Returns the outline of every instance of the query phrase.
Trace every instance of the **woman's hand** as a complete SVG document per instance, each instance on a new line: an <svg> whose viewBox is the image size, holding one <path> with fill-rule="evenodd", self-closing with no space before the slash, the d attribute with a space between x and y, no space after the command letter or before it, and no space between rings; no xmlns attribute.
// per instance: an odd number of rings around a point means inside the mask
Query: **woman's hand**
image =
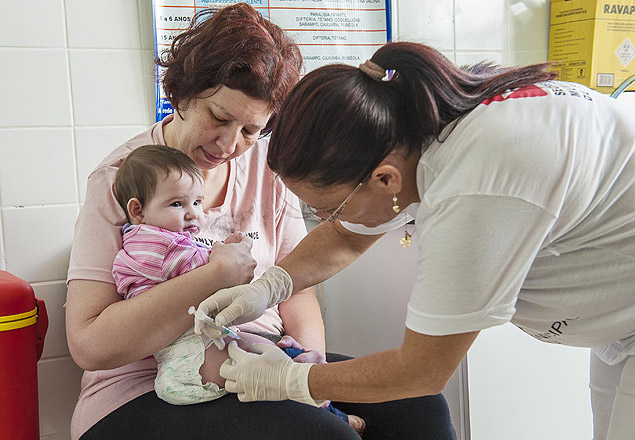
<svg viewBox="0 0 635 440"><path fill-rule="evenodd" d="M319 364L326 363L326 359L325 354L317 350L310 350L297 356L293 359L295 362L304 363L315 363ZM305 350L303 346L299 343L292 337L286 334L277 344L278 347L283 348L297 348L295 349Z"/></svg>
<svg viewBox="0 0 635 440"><path fill-rule="evenodd" d="M215 242L212 250L209 256L208 264L221 269L225 276L225 285L232 286L249 283L253 278L256 265L256 261L251 254L251 249L253 245L253 239L243 233L238 233L228 236L224 243L220 242Z"/></svg>

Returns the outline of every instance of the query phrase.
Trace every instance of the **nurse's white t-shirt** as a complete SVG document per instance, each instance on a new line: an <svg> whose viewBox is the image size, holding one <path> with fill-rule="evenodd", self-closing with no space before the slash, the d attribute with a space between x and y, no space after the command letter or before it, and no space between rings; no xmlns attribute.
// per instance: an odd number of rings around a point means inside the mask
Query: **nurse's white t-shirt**
<svg viewBox="0 0 635 440"><path fill-rule="evenodd" d="M415 215L420 252L417 276L408 307L406 326L416 332L435 336L475 331L510 321L532 336L546 342L596 348L598 355L611 365L635 352L635 173L635 111L620 102L577 84L554 81L509 92L484 102L446 133L445 141L433 143L421 156L417 172L417 183L421 202Z"/></svg>

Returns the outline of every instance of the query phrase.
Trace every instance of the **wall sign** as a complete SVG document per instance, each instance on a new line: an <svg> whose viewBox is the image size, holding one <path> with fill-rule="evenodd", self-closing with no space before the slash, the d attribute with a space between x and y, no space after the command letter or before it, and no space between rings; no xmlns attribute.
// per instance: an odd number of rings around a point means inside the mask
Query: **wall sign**
<svg viewBox="0 0 635 440"><path fill-rule="evenodd" d="M278 25L296 41L303 56L304 74L325 64L340 63L357 66L369 58L379 47L392 39L391 22L391 0L245 0L265 17ZM164 50L169 48L175 36L189 25L194 14L202 9L217 8L238 2L237 1L175 0L153 0L155 47L155 54L159 54ZM156 121L162 120L166 115L173 113L173 108L164 96L160 82L156 81ZM160 78L160 72L157 66L156 78Z"/></svg>

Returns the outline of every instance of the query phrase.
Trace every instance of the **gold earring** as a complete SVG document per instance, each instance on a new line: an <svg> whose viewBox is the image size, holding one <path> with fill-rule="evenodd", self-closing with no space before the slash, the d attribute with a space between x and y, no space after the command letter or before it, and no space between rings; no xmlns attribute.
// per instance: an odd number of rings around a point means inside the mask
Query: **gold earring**
<svg viewBox="0 0 635 440"><path fill-rule="evenodd" d="M400 241L401 247L405 248L409 247L411 245L412 239L411 241L412 234L409 233L407 229L407 222L406 211L404 211L404 216L406 220L406 222L404 226L405 230L405 234L403 238Z"/></svg>
<svg viewBox="0 0 635 440"><path fill-rule="evenodd" d="M392 208L393 210L396 214L400 212L400 208L397 204L397 200L398 200L395 192L393 192L393 196L392 200L393 202L393 206Z"/></svg>

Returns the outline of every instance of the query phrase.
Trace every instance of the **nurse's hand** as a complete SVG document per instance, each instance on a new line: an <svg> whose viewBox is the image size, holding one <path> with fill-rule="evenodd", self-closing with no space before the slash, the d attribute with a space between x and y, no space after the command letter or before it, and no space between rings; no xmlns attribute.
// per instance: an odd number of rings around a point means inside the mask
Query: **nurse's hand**
<svg viewBox="0 0 635 440"><path fill-rule="evenodd" d="M220 369L220 375L226 379L225 387L227 391L237 393L239 400L244 402L255 401L269 401L292 400L314 406L319 406L324 402L316 402L310 395L308 384L309 369L315 364L294 362L278 347L266 344L253 344L250 349L251 353L246 352L238 347L234 340L228 346L228 351L230 358L223 363Z"/></svg>
<svg viewBox="0 0 635 440"><path fill-rule="evenodd" d="M262 315L266 309L288 299L293 291L292 280L285 270L278 266L274 266L263 273L262 277L250 284L242 285L220 290L199 304L198 310L209 316L215 316L215 323L219 326L226 325L230 323L237 324L253 321ZM200 334L204 327L204 323L195 319L195 333Z"/></svg>

